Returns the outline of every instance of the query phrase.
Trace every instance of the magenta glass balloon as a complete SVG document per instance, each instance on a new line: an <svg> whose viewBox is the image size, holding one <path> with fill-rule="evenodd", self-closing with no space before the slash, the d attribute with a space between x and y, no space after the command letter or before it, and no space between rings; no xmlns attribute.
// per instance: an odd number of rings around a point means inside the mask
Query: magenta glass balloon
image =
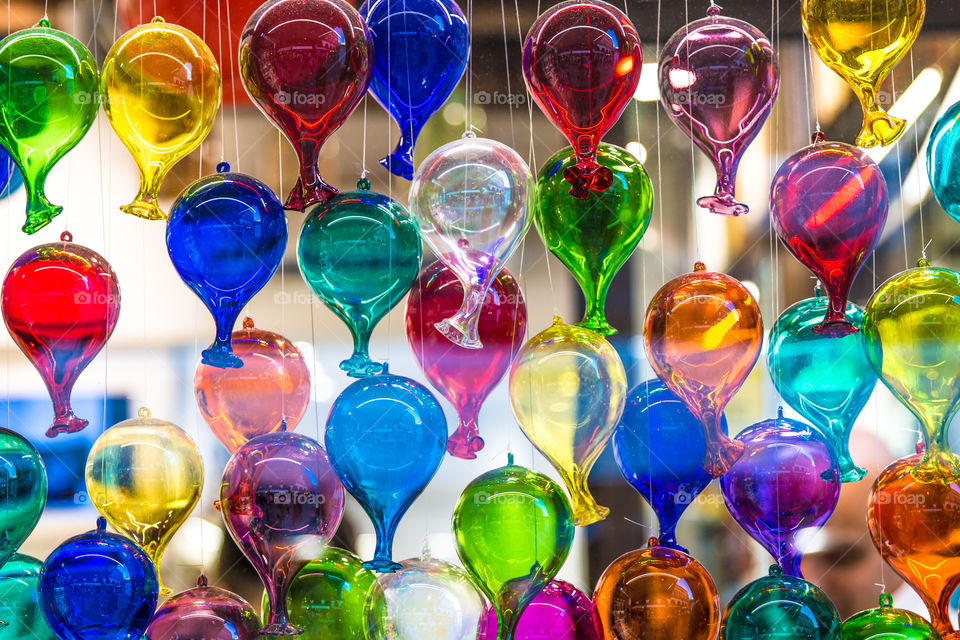
<svg viewBox="0 0 960 640"><path fill-rule="evenodd" d="M594 620L594 610L592 600L582 592L569 583L555 579L548 584L533 600L522 613L513 640L599 640Z"/></svg>
<svg viewBox="0 0 960 640"><path fill-rule="evenodd" d="M196 587L172 596L159 607L151 619L145 633L146 640L252 640L258 639L260 629L259 618L251 605L238 595L220 588L208 586L206 578L201 576Z"/></svg>
<svg viewBox="0 0 960 640"><path fill-rule="evenodd" d="M886 222L888 209L888 188L878 165L860 149L843 143L826 142L819 132L814 138L814 143L791 156L779 169L772 183L770 211L777 234L793 255L822 282L829 295L829 304L824 322L814 328L815 332L832 337L848 335L857 331L856 327L846 319L845 313L849 289L863 263L877 245Z"/></svg>
<svg viewBox="0 0 960 640"><path fill-rule="evenodd" d="M256 437L238 449L226 464L220 490L220 509L228 531L263 581L270 604L270 615L263 634L285 636L298 635L301 631L289 623L285 599L291 582L299 570L322 552L336 531L343 513L344 490L329 461L326 453L316 440L299 434L282 431Z"/></svg>
<svg viewBox="0 0 960 640"><path fill-rule="evenodd" d="M837 460L824 435L809 425L783 417L781 408L777 418L761 421L746 428L736 438L745 444L744 456L720 479L724 500L733 518L776 559L785 574L799 578L803 578L800 566L802 555L796 544L798 534L802 531L820 528L832 514L837 504L841 485Z"/></svg>
<svg viewBox="0 0 960 640"><path fill-rule="evenodd" d="M668 115L714 163L718 178L715 194L699 198L698 205L715 213L735 216L747 213L750 208L735 199L735 186L737 169L744 152L759 132L771 111L779 89L780 75L776 53L763 33L748 23L719 15L719 7L712 6L707 17L684 26L669 39L659 58L659 83L662 103Z"/></svg>

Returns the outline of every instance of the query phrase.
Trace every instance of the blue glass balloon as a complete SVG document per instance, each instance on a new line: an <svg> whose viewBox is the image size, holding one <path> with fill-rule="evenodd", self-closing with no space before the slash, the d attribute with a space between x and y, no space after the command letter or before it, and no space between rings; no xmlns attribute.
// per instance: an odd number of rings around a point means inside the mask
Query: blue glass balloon
<svg viewBox="0 0 960 640"><path fill-rule="evenodd" d="M12 156L2 147L0 147L0 198L5 197L14 191L23 183L22 177L13 160Z"/></svg>
<svg viewBox="0 0 960 640"><path fill-rule="evenodd" d="M358 501L371 519L378 537L374 559L363 564L364 568L381 572L394 572L402 566L392 560L393 537L402 516L435 475L443 459L447 440L447 426L441 405L426 387L406 377L390 374L384 364L384 373L359 380L345 389L333 404L326 425L325 444L331 463L344 486Z"/></svg>
<svg viewBox="0 0 960 640"><path fill-rule="evenodd" d="M42 562L35 558L22 554L14 554L0 569L0 640L57 640L42 615L38 595L38 583Z"/></svg>
<svg viewBox="0 0 960 640"><path fill-rule="evenodd" d="M200 179L186 188L174 202L167 225L166 240L169 255L179 275L204 303L213 315L216 325L216 338L213 344L202 352L202 363L221 368L240 368L243 361L232 352L231 335L237 317L247 303L268 281L280 265L287 241L287 226L283 207L277 197L266 185L247 175L229 172L229 164L220 163L217 174Z"/></svg>
<svg viewBox="0 0 960 640"><path fill-rule="evenodd" d="M935 124L928 143L926 163L929 180L933 191L938 201L948 215L960 223L960 182L956 178L960 169L960 101L948 108Z"/></svg>
<svg viewBox="0 0 960 640"><path fill-rule="evenodd" d="M381 164L394 174L410 180L413 174L413 147L422 128L428 119L443 106L463 75L467 65L470 47L469 34L466 19L454 0L369 0L360 7L360 12L370 30L374 46L373 73L369 89L375 98L391 115L400 127L401 137L394 152L381 160Z"/></svg>
<svg viewBox="0 0 960 640"><path fill-rule="evenodd" d="M19 190L24 184L23 178L18 168L14 165L10 178L5 187L0 192L0 199L7 197Z"/></svg>
<svg viewBox="0 0 960 640"><path fill-rule="evenodd" d="M675 530L678 520L686 509L706 487L713 478L701 465L707 451L701 424L680 399L659 380L651 380L639 384L629 392L623 413L612 437L614 457L624 477L652 507L658 519L660 532L658 538L661 545L687 552L677 543ZM722 416L721 429L727 433L726 419Z"/></svg>
<svg viewBox="0 0 960 640"><path fill-rule="evenodd" d="M39 594L42 611L48 625L61 640L140 640L157 605L159 585L155 568L144 551L127 538L106 531L106 519L100 516L97 522L97 529L68 539L53 551L44 562L39 576Z"/></svg>

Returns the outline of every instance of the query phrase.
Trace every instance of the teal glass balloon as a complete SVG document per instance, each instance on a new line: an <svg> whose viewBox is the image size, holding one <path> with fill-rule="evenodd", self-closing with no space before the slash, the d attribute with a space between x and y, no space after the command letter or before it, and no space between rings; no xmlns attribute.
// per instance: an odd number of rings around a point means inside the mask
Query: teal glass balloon
<svg viewBox="0 0 960 640"><path fill-rule="evenodd" d="M0 41L0 102L3 106L3 123L0 127L0 143L10 154L22 174L27 194L26 221L21 229L30 235L50 222L64 207L48 202L44 190L45 181L52 167L84 137L94 121L99 108L98 88L99 72L95 59L83 44L68 34L51 28L46 17L36 27L15 32Z"/></svg>
<svg viewBox="0 0 960 640"><path fill-rule="evenodd" d="M368 354L368 343L374 327L405 295L418 275L422 257L422 247L416 224L403 206L387 196L370 191L370 182L365 178L358 181L358 190L341 193L308 209L299 239L298 260L302 276L313 291L348 327L353 338L354 348L352 356L339 364L350 377L363 377L380 373L384 365L371 360Z"/></svg>
<svg viewBox="0 0 960 640"><path fill-rule="evenodd" d="M885 592L879 599L879 607L861 612L847 619L842 626L842 640L942 640L941 634L926 620L915 613L893 607L893 597Z"/></svg>
<svg viewBox="0 0 960 640"><path fill-rule="evenodd" d="M0 567L13 555L35 527L45 506L47 495L47 474L40 455L31 443L15 432L0 427Z"/></svg>
<svg viewBox="0 0 960 640"><path fill-rule="evenodd" d="M858 481L866 474L866 470L857 466L851 458L848 439L855 422L870 397L878 379L867 358L864 344L864 335L861 331L864 310L848 301L846 308L846 318L858 331L844 336L828 337L816 332L815 328L822 322L829 303L828 297L820 295L818 287L818 295L792 305L781 314L770 332L767 360L768 370L774 384L785 402L819 429L827 438L838 459L842 482Z"/></svg>
<svg viewBox="0 0 960 640"><path fill-rule="evenodd" d="M40 607L38 593L38 582L42 561L27 555L15 554L0 568L0 640L58 640L45 621Z"/></svg>
<svg viewBox="0 0 960 640"><path fill-rule="evenodd" d="M747 585L734 596L724 611L719 640L840 640L841 623L836 607L820 588L802 579L782 574L780 566L772 565L768 575Z"/></svg>
<svg viewBox="0 0 960 640"><path fill-rule="evenodd" d="M960 174L960 102L957 102L948 109L935 124L931 133L927 149L926 166L931 187L938 201L948 215L960 223L960 182L955 177Z"/></svg>

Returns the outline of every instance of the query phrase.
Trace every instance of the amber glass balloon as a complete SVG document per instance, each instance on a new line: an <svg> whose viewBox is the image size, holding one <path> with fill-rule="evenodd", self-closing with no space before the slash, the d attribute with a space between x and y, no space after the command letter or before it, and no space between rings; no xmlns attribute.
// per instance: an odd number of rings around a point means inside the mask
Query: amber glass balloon
<svg viewBox="0 0 960 640"><path fill-rule="evenodd" d="M763 340L763 324L758 304L741 282L725 274L707 271L702 262L697 262L694 271L667 282L655 295L648 308L643 332L646 350L651 366L668 387L681 399L702 424L707 445L704 467L715 477L724 474L743 454L743 443L732 440L721 429L723 411L732 396L740 389L759 357Z"/></svg>
<svg viewBox="0 0 960 640"><path fill-rule="evenodd" d="M632 551L615 560L604 572L599 580L594 593L595 617L604 640L714 640L720 623L720 609L718 591L712 578L700 562L677 549L660 546L656 538L651 538L647 548Z"/></svg>

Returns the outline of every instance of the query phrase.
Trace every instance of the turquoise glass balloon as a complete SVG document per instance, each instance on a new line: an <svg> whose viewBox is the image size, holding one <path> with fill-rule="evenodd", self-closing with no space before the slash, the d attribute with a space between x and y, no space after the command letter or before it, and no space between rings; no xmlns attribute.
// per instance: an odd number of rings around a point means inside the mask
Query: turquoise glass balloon
<svg viewBox="0 0 960 640"><path fill-rule="evenodd" d="M387 196L370 191L369 181L364 178L359 181L357 190L341 193L308 209L299 239L298 260L302 276L313 291L348 327L353 338L354 348L352 356L339 364L350 377L363 377L379 373L384 365L371 360L368 354L368 343L374 327L405 295L418 275L422 257L422 247L416 224L402 205Z"/></svg>
<svg viewBox="0 0 960 640"><path fill-rule="evenodd" d="M846 319L859 331L846 335L828 338L814 330L822 321L828 306L828 298L818 292L816 297L803 300L786 309L777 320L770 333L767 360L768 370L775 386L786 403L820 430L826 437L837 457L843 482L857 481L866 474L866 470L857 466L851 458L848 440L854 423L869 399L877 382L877 376L867 359L862 331L863 310L855 304L846 303Z"/></svg>
<svg viewBox="0 0 960 640"><path fill-rule="evenodd" d="M948 215L960 223L960 182L955 177L960 174L960 102L957 102L948 109L936 123L931 133L927 149L926 164L929 180L933 191L938 201Z"/></svg>
<svg viewBox="0 0 960 640"><path fill-rule="evenodd" d="M39 453L26 439L11 430L0 428L0 565L6 562L17 550L37 524L46 502L47 494L47 477L45 468Z"/></svg>
<svg viewBox="0 0 960 640"><path fill-rule="evenodd" d="M0 640L57 640L44 619L39 603L38 588L38 581L42 564L41 560L22 554L14 554L0 569Z"/></svg>

